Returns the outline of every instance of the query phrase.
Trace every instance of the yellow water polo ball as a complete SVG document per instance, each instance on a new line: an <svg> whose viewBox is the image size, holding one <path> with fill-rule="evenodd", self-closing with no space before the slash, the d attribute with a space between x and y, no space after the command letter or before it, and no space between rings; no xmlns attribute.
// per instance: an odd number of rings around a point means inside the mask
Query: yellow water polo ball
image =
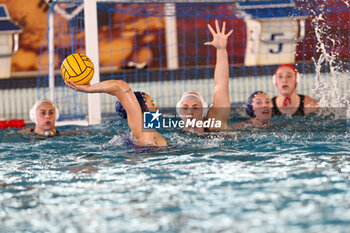
<svg viewBox="0 0 350 233"><path fill-rule="evenodd" d="M68 82L70 80L74 83L78 85L81 85L88 84L91 80L94 74L94 66L91 60L86 56L82 54L76 53L70 55L66 57L62 63L61 68L61 74L64 80Z"/></svg>

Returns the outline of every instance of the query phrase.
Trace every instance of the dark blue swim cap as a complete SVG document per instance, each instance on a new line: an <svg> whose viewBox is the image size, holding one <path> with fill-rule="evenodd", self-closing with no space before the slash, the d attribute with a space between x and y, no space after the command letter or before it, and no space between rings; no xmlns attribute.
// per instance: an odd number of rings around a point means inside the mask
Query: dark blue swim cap
<svg viewBox="0 0 350 233"><path fill-rule="evenodd" d="M145 93L143 92L134 92L135 95L140 105L142 112L148 111L148 109L146 103ZM124 108L120 102L121 101L117 101L115 106L116 108L116 112L118 112L120 116L124 118L125 119L127 118L127 114Z"/></svg>
<svg viewBox="0 0 350 233"><path fill-rule="evenodd" d="M257 91L253 93L248 97L248 99L246 103L246 109L245 109L247 114L251 117L254 118L256 117L254 111L253 107L253 103L254 97L258 94L263 93L265 93L261 91Z"/></svg>

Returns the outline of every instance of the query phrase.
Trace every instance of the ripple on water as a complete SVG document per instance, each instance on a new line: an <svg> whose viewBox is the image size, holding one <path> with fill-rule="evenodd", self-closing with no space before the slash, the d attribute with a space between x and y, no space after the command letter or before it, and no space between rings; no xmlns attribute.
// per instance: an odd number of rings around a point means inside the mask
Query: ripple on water
<svg viewBox="0 0 350 233"><path fill-rule="evenodd" d="M348 132L344 133L313 134L296 132L269 131L250 133L234 138L197 138L175 132L165 136L172 146L156 149L140 149L124 146L121 142L126 125L115 126L105 125L96 128L89 134L72 137L59 137L46 140L20 139L17 143L0 141L0 219L3 229L10 232L22 231L49 232L260 232L273 232L277 229L281 232L346 232L350 219L349 202L350 198L349 183L350 165ZM6 131L3 135L16 133Z"/></svg>

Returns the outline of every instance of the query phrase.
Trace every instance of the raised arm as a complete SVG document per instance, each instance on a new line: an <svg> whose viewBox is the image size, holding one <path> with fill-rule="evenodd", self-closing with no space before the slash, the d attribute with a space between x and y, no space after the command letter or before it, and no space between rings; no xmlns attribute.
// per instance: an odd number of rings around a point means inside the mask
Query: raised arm
<svg viewBox="0 0 350 233"><path fill-rule="evenodd" d="M133 136L138 140L141 135L142 131L142 113L141 108L134 94L129 85L125 81L119 80L108 80L91 85L77 85L72 82L66 83L66 85L73 89L77 91L89 93L107 93L117 97L123 106L128 115L127 120Z"/></svg>
<svg viewBox="0 0 350 233"><path fill-rule="evenodd" d="M216 63L214 75L214 80L215 86L213 98L213 103L208 112L207 118L214 118L217 120L221 120L223 128L227 128L227 121L229 117L230 113L230 108L229 85L229 67L227 49L226 51L228 37L232 34L233 30L231 30L225 35L226 25L224 21L221 31L219 25L218 20L215 20L216 33L208 23L208 28L213 36L213 40L210 42L206 42L205 45L213 45L216 49Z"/></svg>

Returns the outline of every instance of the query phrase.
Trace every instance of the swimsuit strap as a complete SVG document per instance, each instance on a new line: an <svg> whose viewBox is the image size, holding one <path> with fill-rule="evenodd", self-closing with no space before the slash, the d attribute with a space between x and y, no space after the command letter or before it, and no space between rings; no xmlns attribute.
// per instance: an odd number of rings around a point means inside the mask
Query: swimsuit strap
<svg viewBox="0 0 350 233"><path fill-rule="evenodd" d="M298 94L300 98L300 102L297 110L293 115L294 116L305 116L304 108L304 104L305 96L303 95Z"/></svg>
<svg viewBox="0 0 350 233"><path fill-rule="evenodd" d="M276 101L277 96L273 97L272 100L273 106L272 111L272 115L274 116L278 116L282 114L279 110L277 106Z"/></svg>

